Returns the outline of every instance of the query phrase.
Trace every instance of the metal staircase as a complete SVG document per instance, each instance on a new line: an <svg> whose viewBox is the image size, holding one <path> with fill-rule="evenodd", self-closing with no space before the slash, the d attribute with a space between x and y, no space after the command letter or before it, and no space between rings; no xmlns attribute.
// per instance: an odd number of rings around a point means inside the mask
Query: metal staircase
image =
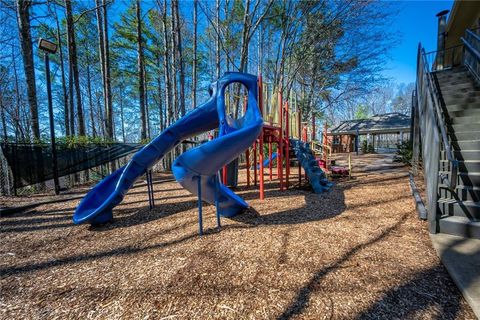
<svg viewBox="0 0 480 320"><path fill-rule="evenodd" d="M420 144L422 154L428 206L428 216L430 232L451 234L466 237L480 239L480 76L480 38L468 29L461 46L435 52L427 53L419 46L416 98L414 100L414 147L414 166L418 161ZM441 55L441 66L436 62ZM446 57L450 59L450 63L445 65Z"/></svg>

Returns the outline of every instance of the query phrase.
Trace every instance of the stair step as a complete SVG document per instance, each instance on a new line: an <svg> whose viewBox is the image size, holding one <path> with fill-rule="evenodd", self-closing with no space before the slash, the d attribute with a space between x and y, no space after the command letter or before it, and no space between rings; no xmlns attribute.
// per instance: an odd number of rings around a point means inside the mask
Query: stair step
<svg viewBox="0 0 480 320"><path fill-rule="evenodd" d="M480 123L476 122L478 123L459 124L447 125L447 126L449 129L449 131L452 131L456 133L463 132L467 132L474 131L480 129Z"/></svg>
<svg viewBox="0 0 480 320"><path fill-rule="evenodd" d="M456 71L452 70L450 70L443 72L439 72L435 73L435 75L439 80L442 79L463 78L470 77L469 71L467 70Z"/></svg>
<svg viewBox="0 0 480 320"><path fill-rule="evenodd" d="M455 150L480 150L480 140L462 140L458 141L454 140L450 142L452 146Z"/></svg>
<svg viewBox="0 0 480 320"><path fill-rule="evenodd" d="M480 104L476 107L472 108L463 110L455 111L451 111L449 110L447 111L449 118L453 120L454 119L458 117L469 117L471 116L476 117L480 116Z"/></svg>
<svg viewBox="0 0 480 320"><path fill-rule="evenodd" d="M455 199L461 201L469 201L480 202L480 187L463 186L461 185L457 186L453 192L445 186L441 185L439 189L440 197L448 199Z"/></svg>
<svg viewBox="0 0 480 320"><path fill-rule="evenodd" d="M473 102L465 102L463 103L459 102L446 104L446 108L447 108L449 115L451 112L470 111L475 111L479 109L480 109L480 101L477 101Z"/></svg>
<svg viewBox="0 0 480 320"><path fill-rule="evenodd" d="M463 172L458 172L457 177L457 185L472 186L480 186L480 172L467 172L469 173ZM438 172L447 175L450 180L450 172L446 171L440 171Z"/></svg>
<svg viewBox="0 0 480 320"><path fill-rule="evenodd" d="M480 150L464 150L460 151L456 150L454 152L454 156L456 160L480 160ZM447 156L445 151L441 151L441 160L448 160Z"/></svg>
<svg viewBox="0 0 480 320"><path fill-rule="evenodd" d="M480 91L480 85L472 81L467 81L458 83L454 83L450 84L445 81L439 81L441 88L442 95L444 93L456 92L455 91L461 92L476 91Z"/></svg>
<svg viewBox="0 0 480 320"><path fill-rule="evenodd" d="M449 137L450 136L452 140L459 141L463 141L467 140L469 141L476 140L480 140L480 131L471 131L469 132L461 132L449 133Z"/></svg>
<svg viewBox="0 0 480 320"><path fill-rule="evenodd" d="M455 216L464 217L469 219L473 221L480 221L480 203L471 201L460 201L453 199L445 199L441 198L437 201L441 214L448 216Z"/></svg>
<svg viewBox="0 0 480 320"><path fill-rule="evenodd" d="M480 127L480 110L479 108L477 112L472 112L472 114L465 116L461 116L451 117L449 122L453 125L475 124L479 127Z"/></svg>
<svg viewBox="0 0 480 320"><path fill-rule="evenodd" d="M458 168L460 172L480 172L480 159L478 160L470 160L458 161ZM451 169L451 162L447 160L441 160L440 163L440 170L443 171L450 171Z"/></svg>
<svg viewBox="0 0 480 320"><path fill-rule="evenodd" d="M480 96L480 91L476 91L472 88L467 89L456 89L458 90L450 89L442 90L442 94L444 99L457 99L474 98L478 99Z"/></svg>
<svg viewBox="0 0 480 320"><path fill-rule="evenodd" d="M450 217L441 218L439 221L439 232L464 237L476 239L480 239L480 222L476 222L472 221L467 218L455 216L448 216Z"/></svg>
<svg viewBox="0 0 480 320"><path fill-rule="evenodd" d="M468 73L462 73L460 74L451 75L445 76L437 76L437 80L440 85L440 86L453 85L462 84L466 83L467 84L471 84L472 82L470 77Z"/></svg>
<svg viewBox="0 0 480 320"><path fill-rule="evenodd" d="M443 98L446 106L458 104L474 104L479 102L480 97L477 95L470 95L466 96L460 95L444 95Z"/></svg>

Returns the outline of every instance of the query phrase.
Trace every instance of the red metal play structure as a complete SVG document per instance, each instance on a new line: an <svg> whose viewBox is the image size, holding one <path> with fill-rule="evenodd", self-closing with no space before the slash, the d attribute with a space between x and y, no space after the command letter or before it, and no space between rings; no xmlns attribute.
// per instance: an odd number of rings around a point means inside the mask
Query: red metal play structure
<svg viewBox="0 0 480 320"><path fill-rule="evenodd" d="M291 174L290 158L293 154L290 147L290 139L296 139L311 143L312 149L319 160L323 158L326 164L330 155L329 146L324 146L315 140L315 116L310 117L312 122L301 122L302 116L301 111L297 103L297 94L292 90L288 95L288 99L285 99L282 91L275 88L272 85L264 83L261 76L258 77L259 93L259 107L264 120L264 125L260 135L251 148L247 149L245 154L247 177L247 186L255 185L259 187L259 198L263 200L265 196L264 184L265 180L265 169L264 164L265 156L264 152L268 151L268 155L267 167L268 165L267 177L271 182L274 178L272 153L276 152L276 173L275 175L279 182L279 186L280 190L285 190L289 188L291 184L290 178ZM302 167L298 164L298 184L301 185L302 181ZM226 183L227 176L225 167L223 173L223 179ZM264 147L266 144L268 148Z"/></svg>

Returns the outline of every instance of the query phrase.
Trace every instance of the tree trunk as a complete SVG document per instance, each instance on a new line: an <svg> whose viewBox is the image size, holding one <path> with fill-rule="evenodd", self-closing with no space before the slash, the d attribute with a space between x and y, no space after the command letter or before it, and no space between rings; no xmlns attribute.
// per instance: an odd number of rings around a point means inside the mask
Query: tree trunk
<svg viewBox="0 0 480 320"><path fill-rule="evenodd" d="M229 59L230 53L230 48L226 46L224 48L226 57L225 62L226 66L225 71L230 71L230 57ZM224 13L225 17L228 17L229 3L231 2L228 0L225 1L224 9ZM230 38L230 29L228 28L226 28L225 33L225 38L228 39Z"/></svg>
<svg viewBox="0 0 480 320"><path fill-rule="evenodd" d="M124 144L126 141L125 130L124 113L123 98L123 94L122 94L124 91L122 87L120 87L121 91L120 90L121 94L119 96L121 121L122 136L123 142Z"/></svg>
<svg viewBox="0 0 480 320"><path fill-rule="evenodd" d="M198 0L194 0L194 6L193 19L194 27L193 48L193 56L192 77L192 101L193 107L192 109L196 107L197 105L196 97L197 83L197 63L198 65L197 56L197 33L198 15L197 10Z"/></svg>
<svg viewBox="0 0 480 320"><path fill-rule="evenodd" d="M77 57L77 52L75 38L75 34L73 22L73 17L72 13L71 0L65 0L66 15L67 27L67 34L69 59L69 63L71 66L71 70L73 74L73 79L75 88L77 109L78 127L78 131L80 136L85 136L85 125L81 97L81 92L79 80L79 75Z"/></svg>
<svg viewBox="0 0 480 320"><path fill-rule="evenodd" d="M178 0L172 0L172 5L174 9L175 21L176 21L175 25L176 47L177 60L179 67L179 83L180 87L179 93L180 115L182 118L185 114L185 79L184 64L182 48L182 42L180 21L179 6Z"/></svg>
<svg viewBox="0 0 480 320"><path fill-rule="evenodd" d="M174 114L174 119L177 120L178 118L178 82L177 78L178 70L178 64L176 52L177 52L177 46L175 32L175 16L173 12L174 10L172 4L171 21L171 27L170 31L171 35L171 52L172 64L171 62L172 69L171 73L172 81L172 103Z"/></svg>
<svg viewBox="0 0 480 320"><path fill-rule="evenodd" d="M68 94L69 98L68 101L69 107L68 107L70 115L69 117L70 125L70 136L74 136L76 131L75 122L75 118L74 101L73 96L74 92L73 75L72 66L69 61L68 84Z"/></svg>
<svg viewBox="0 0 480 320"><path fill-rule="evenodd" d="M102 136L105 137L106 135L105 125L105 121L103 115L103 111L101 103L100 94L99 92L96 93L97 99L97 113L98 123L100 124L100 128Z"/></svg>
<svg viewBox="0 0 480 320"><path fill-rule="evenodd" d="M17 0L17 13L20 38L25 77L26 78L28 102L30 110L31 124L31 129L34 140L40 140L40 133L38 117L38 109L36 92L35 73L32 42L30 26L30 14L29 12L32 2L28 0Z"/></svg>
<svg viewBox="0 0 480 320"><path fill-rule="evenodd" d="M65 135L70 137L70 129L69 110L68 97L66 85L65 72L63 54L63 47L61 35L60 25L57 13L55 8L54 14L55 13L56 28L57 34L57 39L59 52L60 64L62 84L62 88L64 108L64 115Z"/></svg>
<svg viewBox="0 0 480 320"><path fill-rule="evenodd" d="M12 54L13 68L14 74L15 90L15 102L14 115L13 119L15 123L15 142L18 143L19 135L21 135L22 142L26 142L26 137L21 125L20 118L20 101L19 84L17 71L16 64L16 58L13 52L13 46L12 49Z"/></svg>
<svg viewBox="0 0 480 320"><path fill-rule="evenodd" d="M162 14L162 21L164 37L164 58L165 92L165 97L167 116L167 127L173 123L173 116L172 93L172 88L170 70L170 58L169 41L167 25L166 0L164 0L164 6Z"/></svg>
<svg viewBox="0 0 480 320"><path fill-rule="evenodd" d="M89 102L89 110L92 133L92 136L95 138L97 135L96 131L96 127L94 119L93 103L91 85L91 84L90 64L87 64L87 90Z"/></svg>
<svg viewBox="0 0 480 320"><path fill-rule="evenodd" d="M103 17L100 0L95 0L96 7L97 27L99 43L99 58L101 66L102 84L102 88L105 112L107 111L107 107L106 80L105 61L104 40ZM109 135L108 129L106 129L106 136L103 137L108 139Z"/></svg>
<svg viewBox="0 0 480 320"><path fill-rule="evenodd" d="M113 124L114 126L113 115L112 93L111 86L110 59L109 50L108 22L107 5L105 0L102 0L103 10L103 43L104 51L105 59L104 57L105 69L105 97L106 119L106 126L108 138L114 140L114 131Z"/></svg>
<svg viewBox="0 0 480 320"><path fill-rule="evenodd" d="M148 84L146 71L146 67L144 64L143 69L143 73L145 88L145 109L146 117L147 135L147 139L151 139L151 135L150 118L150 113L148 99Z"/></svg>
<svg viewBox="0 0 480 320"><path fill-rule="evenodd" d="M146 124L145 103L145 95L144 70L144 64L143 45L142 34L141 15L140 0L136 0L136 7L137 29L137 45L138 61L137 65L138 69L138 78L139 102L141 122L141 140L146 140L147 136Z"/></svg>
<svg viewBox="0 0 480 320"><path fill-rule="evenodd" d="M216 30L217 28L216 37L216 79L220 78L220 0L216 0Z"/></svg>
<svg viewBox="0 0 480 320"><path fill-rule="evenodd" d="M3 136L3 141L6 142L8 141L8 135L7 131L6 118L4 108L3 97L1 89L0 92L0 115L2 124Z"/></svg>

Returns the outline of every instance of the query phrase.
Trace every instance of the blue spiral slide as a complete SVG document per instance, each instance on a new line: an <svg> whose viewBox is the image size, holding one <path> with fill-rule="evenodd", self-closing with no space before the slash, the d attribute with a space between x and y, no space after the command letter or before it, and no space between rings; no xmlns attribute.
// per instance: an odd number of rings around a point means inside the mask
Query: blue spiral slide
<svg viewBox="0 0 480 320"><path fill-rule="evenodd" d="M99 224L110 221L113 217L112 209L121 202L128 191L139 177L143 175L167 153L183 140L209 130L219 127L219 137L184 153L176 159L173 165L173 173L176 179L184 188L197 195L200 188L202 199L210 203L215 203L219 214L225 217L230 217L242 212L249 206L245 201L221 183L217 173L221 168L236 158L252 144L259 135L262 128L263 122L257 101L258 91L257 77L249 74L228 72L210 87L210 98L202 105L194 109L169 127L134 155L128 164L120 168L104 179L91 189L77 207L72 220L76 224L84 223ZM235 82L243 84L248 90L248 106L244 116L238 119L233 119L225 114L225 90L228 85Z"/></svg>

